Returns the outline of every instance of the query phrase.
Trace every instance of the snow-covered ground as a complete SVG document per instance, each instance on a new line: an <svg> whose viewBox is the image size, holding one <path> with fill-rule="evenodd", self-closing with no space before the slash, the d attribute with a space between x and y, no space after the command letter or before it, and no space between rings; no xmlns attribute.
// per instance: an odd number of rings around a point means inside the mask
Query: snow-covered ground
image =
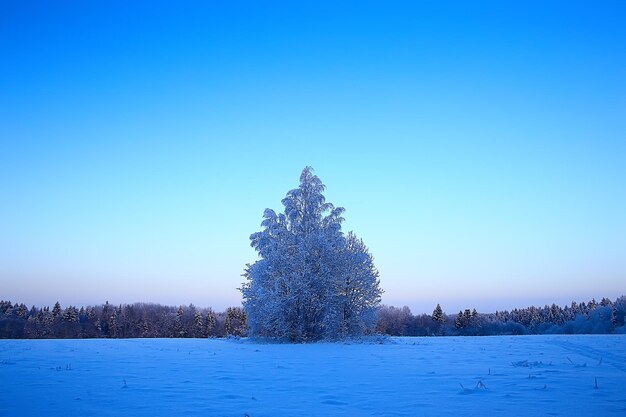
<svg viewBox="0 0 626 417"><path fill-rule="evenodd" d="M626 415L626 335L601 336L545 336L418 338L392 338L384 344L324 343L305 345L258 344L247 341L192 339L74 340L0 340L0 416L240 416L373 416L462 415L576 416Z"/></svg>

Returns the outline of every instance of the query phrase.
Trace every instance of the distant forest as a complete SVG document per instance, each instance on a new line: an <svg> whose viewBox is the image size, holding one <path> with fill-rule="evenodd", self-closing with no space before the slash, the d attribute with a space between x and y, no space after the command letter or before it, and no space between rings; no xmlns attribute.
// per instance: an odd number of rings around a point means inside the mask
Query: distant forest
<svg viewBox="0 0 626 417"><path fill-rule="evenodd" d="M241 307L229 307L223 312L215 312L210 308L198 308L193 305L176 307L145 303L114 305L108 303L98 306L79 307L72 306L62 307L58 302L52 307L28 307L24 304L0 300L0 338L28 338L32 339L55 338L202 338L211 337L246 336L248 331L246 315ZM613 301L604 297L600 302L593 300L561 307L556 305L500 311L493 313L479 313L474 309L467 309L456 314L446 314L438 304L432 314L413 315L408 307L382 306L378 312L376 333L394 336L434 336L438 335L457 336L547 334L596 334L625 333L626 297L622 296Z"/></svg>
<svg viewBox="0 0 626 417"><path fill-rule="evenodd" d="M554 304L541 307L532 306L527 308L499 311L492 313L479 313L474 309L466 309L455 314L445 314L438 304L432 314L413 315L408 307L401 308L384 306L378 312L377 332L394 336L426 336L439 335L462 336L514 335L537 334L600 334L625 333L626 297L622 296L613 301L604 297L599 303L594 299L588 302L575 303L562 307Z"/></svg>

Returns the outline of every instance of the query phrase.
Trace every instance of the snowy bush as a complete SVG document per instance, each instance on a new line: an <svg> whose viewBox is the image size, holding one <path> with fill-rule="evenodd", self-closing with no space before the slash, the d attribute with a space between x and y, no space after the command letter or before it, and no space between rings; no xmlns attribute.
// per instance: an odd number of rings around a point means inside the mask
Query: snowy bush
<svg viewBox="0 0 626 417"><path fill-rule="evenodd" d="M381 289L373 259L364 243L351 232L344 236L341 227L344 209L328 203L322 193L325 187L310 167L306 167L301 174L299 187L290 191L282 201L284 213L276 214L272 209L265 209L262 230L251 235L251 246L258 252L260 259L251 265L247 265L244 275L246 279L242 286L243 302L252 336L277 338L298 342L333 339L364 334L373 329L376 321L376 310L380 302Z"/></svg>

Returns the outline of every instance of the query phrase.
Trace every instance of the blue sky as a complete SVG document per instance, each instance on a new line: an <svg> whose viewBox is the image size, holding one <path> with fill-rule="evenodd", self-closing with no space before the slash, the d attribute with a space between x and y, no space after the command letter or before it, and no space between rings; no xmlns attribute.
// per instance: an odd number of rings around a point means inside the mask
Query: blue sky
<svg viewBox="0 0 626 417"><path fill-rule="evenodd" d="M526 2L383 2L190 2L183 6L168 2L79 2L4 2L0 15L0 298L35 304L84 304L140 301L222 307L238 304L244 264L257 259L247 237L259 229L264 208L280 209L280 199L296 185L301 168L311 164L327 187L326 199L347 209L344 230L354 230L368 244L380 271L385 304L410 306L415 312L430 312L438 301L449 313L470 306L483 311L607 296L613 298L625 292L626 269L626 8L622 2Z"/></svg>

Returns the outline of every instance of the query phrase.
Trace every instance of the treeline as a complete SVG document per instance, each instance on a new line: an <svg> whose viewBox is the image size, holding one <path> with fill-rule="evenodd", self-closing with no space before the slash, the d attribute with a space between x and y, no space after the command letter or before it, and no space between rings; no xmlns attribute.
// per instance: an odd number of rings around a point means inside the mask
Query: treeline
<svg viewBox="0 0 626 417"><path fill-rule="evenodd" d="M72 306L62 307L58 302L52 307L28 307L24 304L14 304L9 301L0 301L0 338L193 338L243 336L249 334L245 310L239 307L229 307L223 312L215 312L210 308L198 308L193 305L176 307L145 303L126 304L115 306L108 303L98 306L79 307ZM432 315L425 314L413 315L408 307L383 306L378 312L376 332L393 336L465 335L469 336L490 335L559 334L594 334L625 333L626 297L622 296L613 301L604 298L599 302L593 300L561 307L556 305L500 311L493 313L479 313L474 309L466 309L455 314L446 314L438 304Z"/></svg>
<svg viewBox="0 0 626 417"><path fill-rule="evenodd" d="M225 337L230 335L243 336L248 332L245 313L240 307L230 307L223 312L215 312L210 308L198 308L193 305L174 307L148 303L127 304L115 306L108 303L98 306L79 307L69 306L62 308L58 301L52 308L47 307L39 308L34 306L30 308L23 304L13 304L9 301L0 301L0 338L171 338L175 337L186 338Z"/></svg>
<svg viewBox="0 0 626 417"><path fill-rule="evenodd" d="M571 305L562 307L555 304L538 307L530 307L508 311L497 311L493 313L479 313L474 309L466 309L455 314L445 314L438 304L432 314L413 315L408 307L399 308L390 306L383 306L378 312L377 332L394 336L420 336L443 335L476 336L499 335L552 334L598 334L625 333L626 297L622 296L613 301L604 297L599 303L594 299L586 303L571 302Z"/></svg>

